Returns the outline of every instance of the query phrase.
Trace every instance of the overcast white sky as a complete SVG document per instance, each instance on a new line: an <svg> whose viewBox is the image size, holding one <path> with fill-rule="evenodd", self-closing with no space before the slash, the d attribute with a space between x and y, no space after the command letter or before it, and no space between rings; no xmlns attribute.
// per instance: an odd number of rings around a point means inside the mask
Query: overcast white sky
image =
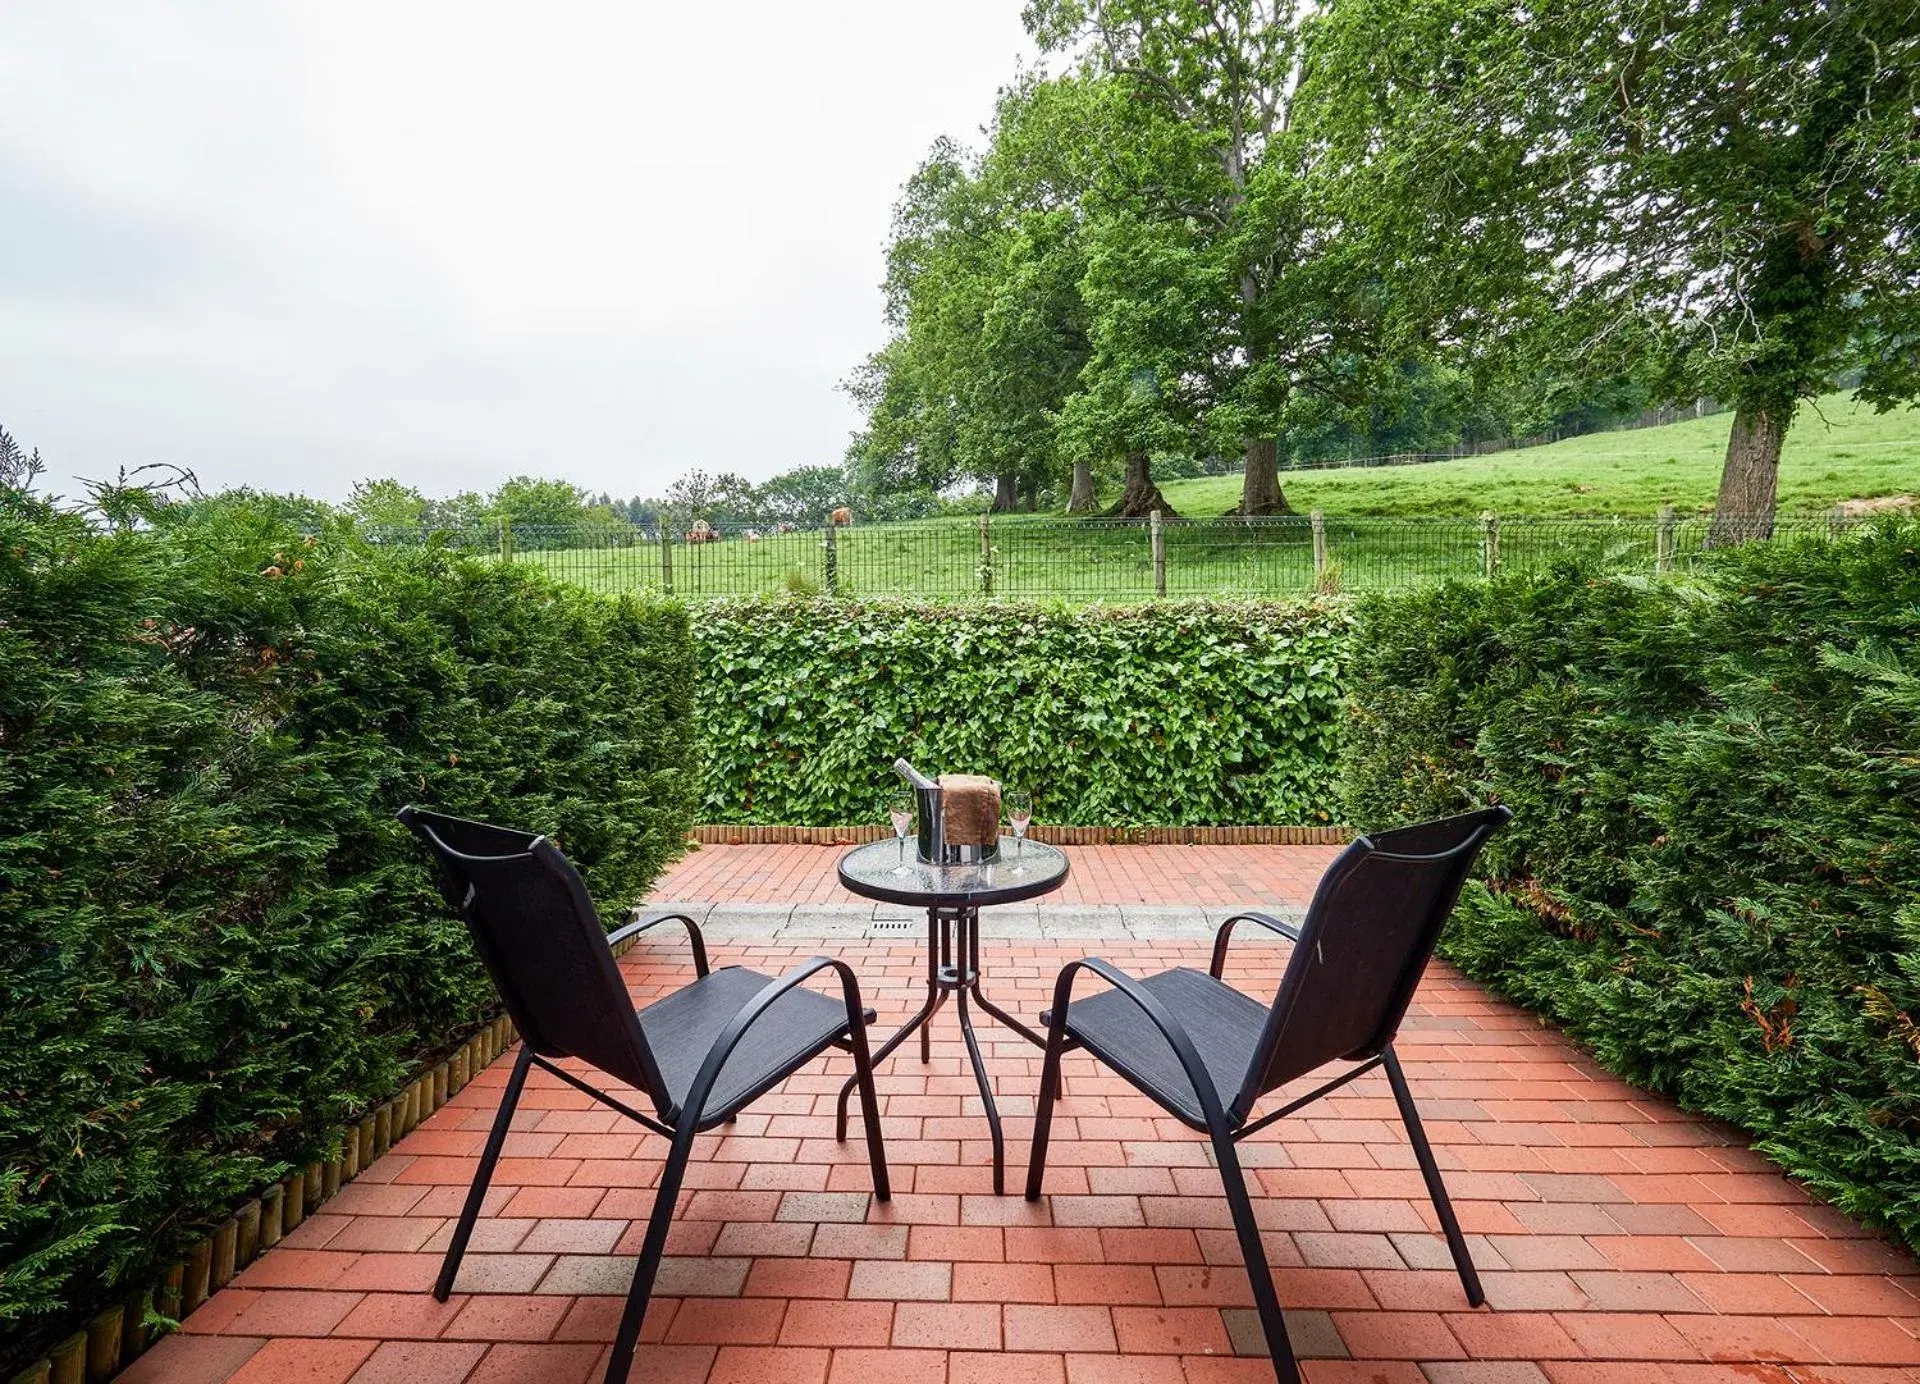
<svg viewBox="0 0 1920 1384"><path fill-rule="evenodd" d="M433 494L489 489L512 473L565 476L596 491L652 495L692 466L762 478L795 465L838 461L858 416L834 385L883 338L878 280L892 200L936 135L975 140L999 87L1033 51L1019 25L1020 0L745 0L729 5L643 3L374 3L0 0L0 423L48 458L53 491L149 461L190 466L208 488L242 484L342 499L356 479L390 474Z"/></svg>

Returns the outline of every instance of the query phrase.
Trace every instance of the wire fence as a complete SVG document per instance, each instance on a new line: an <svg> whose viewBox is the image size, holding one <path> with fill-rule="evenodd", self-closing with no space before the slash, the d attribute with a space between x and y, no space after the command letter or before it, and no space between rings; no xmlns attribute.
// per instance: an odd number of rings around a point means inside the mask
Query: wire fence
<svg viewBox="0 0 1920 1384"><path fill-rule="evenodd" d="M1014 599L1120 602L1187 597L1255 598L1392 589L1446 579L1545 569L1574 558L1613 572L1683 573L1707 551L1708 517L1543 518L1539 517L1418 518L1338 517L1317 515L1297 517L1179 521L1000 517L809 529L668 534L626 526L505 526L457 531L373 530L368 538L384 545L439 545L539 566L559 580L604 593L647 590L696 599L788 594L851 598ZM1826 542L1844 531L1844 520L1781 518L1772 529L1775 542Z"/></svg>

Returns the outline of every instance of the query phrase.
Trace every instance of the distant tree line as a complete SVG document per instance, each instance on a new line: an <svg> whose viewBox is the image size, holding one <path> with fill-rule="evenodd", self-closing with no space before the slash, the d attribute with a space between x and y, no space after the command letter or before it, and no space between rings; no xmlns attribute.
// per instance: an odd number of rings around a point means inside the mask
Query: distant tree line
<svg viewBox="0 0 1920 1384"><path fill-rule="evenodd" d="M1718 540L1769 529L1781 441L1800 404L1856 370L1861 396L1882 408L1920 394L1920 29L1911 0L1607 0L1548 6L1504 0L1028 0L1026 25L1061 72L1025 74L1002 92L982 149L939 141L901 193L886 254L887 341L847 382L867 418L847 455L853 485L873 494L991 485L996 509L1061 499L1076 513L1118 488L1120 514L1168 508L1154 479L1190 470L1243 470L1242 514L1286 513L1286 466L1340 453L1438 449L1463 442L1601 427L1657 405L1721 399L1735 412L1720 494Z"/></svg>
<svg viewBox="0 0 1920 1384"><path fill-rule="evenodd" d="M392 478L365 480L354 487L345 508L369 534L411 538L436 532L461 535L471 542L496 542L503 526L521 547L539 546L549 538L567 544L629 541L640 533L683 532L699 521L721 531L821 526L834 508L855 505L864 520L910 519L969 507L967 499L910 491L881 495L856 493L844 468L837 465L798 466L757 485L736 473L694 470L674 481L664 496L619 498L609 493L594 493L564 480L523 476L509 479L490 494L468 491L448 498L433 498ZM0 466L10 465L10 454L0 445Z"/></svg>

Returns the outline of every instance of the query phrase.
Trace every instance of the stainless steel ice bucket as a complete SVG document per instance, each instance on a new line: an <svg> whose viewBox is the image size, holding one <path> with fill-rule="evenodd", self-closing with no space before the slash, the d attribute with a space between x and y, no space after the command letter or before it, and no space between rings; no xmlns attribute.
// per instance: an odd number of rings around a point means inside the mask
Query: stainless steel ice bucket
<svg viewBox="0 0 1920 1384"><path fill-rule="evenodd" d="M978 863L998 858L998 846L950 845L945 840L944 794L938 783L924 775L902 758L895 761L893 769L914 788L917 804L917 853L922 862L943 864Z"/></svg>

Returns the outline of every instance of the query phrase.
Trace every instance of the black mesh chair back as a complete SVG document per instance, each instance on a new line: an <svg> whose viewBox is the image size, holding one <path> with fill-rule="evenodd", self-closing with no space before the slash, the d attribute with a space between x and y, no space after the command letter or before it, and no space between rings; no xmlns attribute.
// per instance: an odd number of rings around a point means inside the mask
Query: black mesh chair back
<svg viewBox="0 0 1920 1384"><path fill-rule="evenodd" d="M1317 890L1233 1112L1243 1119L1260 1096L1328 1063L1376 1056L1392 1041L1482 843L1512 816L1508 808L1494 807L1448 819L1358 837L1326 873Z"/></svg>
<svg viewBox="0 0 1920 1384"><path fill-rule="evenodd" d="M551 1060L574 1055L647 1094L663 1118L669 1117L671 1102L607 943L607 936L577 871L547 838L410 808L400 818L429 847L439 865L443 892L466 919L477 951L519 1032L534 1053Z"/></svg>

